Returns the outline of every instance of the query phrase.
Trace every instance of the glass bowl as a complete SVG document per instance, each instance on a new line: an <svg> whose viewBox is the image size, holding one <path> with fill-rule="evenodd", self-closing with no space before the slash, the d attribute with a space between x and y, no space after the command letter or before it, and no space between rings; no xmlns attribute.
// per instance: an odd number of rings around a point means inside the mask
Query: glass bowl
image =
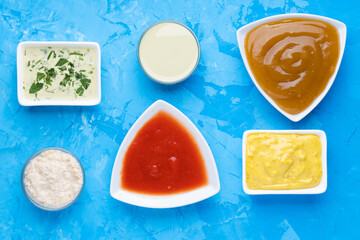
<svg viewBox="0 0 360 240"><path fill-rule="evenodd" d="M78 199L82 192L85 184L85 173L82 165L78 158L72 153L69 151L65 149L56 147L49 147L51 148L46 148L38 151L32 155L30 157L25 164L22 170L21 177L21 185L24 193L27 198L32 204L41 209L48 211L58 211L66 208L70 206ZM79 164L81 169L83 178L83 182L81 188L79 192L74 199L65 205L57 208L45 206L40 203L39 203L34 199L32 197L27 191L24 181L25 181L25 174L27 167L31 161L42 153L49 150L58 150L71 155L73 157L74 157Z"/></svg>
<svg viewBox="0 0 360 240"><path fill-rule="evenodd" d="M182 82L183 81L190 77L197 67L199 63L200 57L200 45L197 37L193 31L186 25L180 22L171 20L162 20L164 21L160 21L156 22L148 27L142 34L138 42L137 51L137 55L138 61L144 73L152 80L158 83L164 84L166 85L170 85ZM179 79L172 81L165 81L156 78L146 71L146 70L141 61L140 54L140 45L144 36L145 36L148 31L157 25L162 24L164 23L172 23L177 24L187 29L193 36L196 42L198 52L198 56L195 64L192 70L185 76Z"/></svg>

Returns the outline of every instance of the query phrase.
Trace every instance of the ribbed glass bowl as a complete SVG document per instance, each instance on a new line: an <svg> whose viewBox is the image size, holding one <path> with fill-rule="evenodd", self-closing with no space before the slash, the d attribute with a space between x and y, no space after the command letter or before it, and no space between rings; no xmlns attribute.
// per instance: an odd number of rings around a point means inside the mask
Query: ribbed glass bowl
<svg viewBox="0 0 360 240"><path fill-rule="evenodd" d="M70 206L78 199L82 192L85 184L85 173L82 165L78 158L73 154L67 150L62 148L54 147L49 147L51 148L46 148L38 151L32 155L30 157L25 164L22 170L21 177L21 183L23 191L28 200L34 205L39 208L48 211L58 211L66 208ZM27 191L25 184L25 175L26 169L29 164L31 161L42 153L49 150L58 150L66 153L69 154L74 157L79 164L82 172L83 177L83 181L82 186L79 192L74 199L65 205L57 208L53 208L51 207L45 206L39 203L34 199L31 196Z"/></svg>

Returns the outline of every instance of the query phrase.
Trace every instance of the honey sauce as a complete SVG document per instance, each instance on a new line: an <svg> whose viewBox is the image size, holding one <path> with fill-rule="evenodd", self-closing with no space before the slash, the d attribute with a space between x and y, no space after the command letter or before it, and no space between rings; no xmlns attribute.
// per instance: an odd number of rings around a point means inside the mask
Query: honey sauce
<svg viewBox="0 0 360 240"><path fill-rule="evenodd" d="M278 20L263 24L251 30L247 35L245 39L245 49L247 58L252 72L256 80L260 86L275 102L281 109L290 114L295 115L303 111L310 106L313 102L324 90L335 70L339 56L339 35L337 29L329 23L317 20L304 18L291 18Z"/></svg>

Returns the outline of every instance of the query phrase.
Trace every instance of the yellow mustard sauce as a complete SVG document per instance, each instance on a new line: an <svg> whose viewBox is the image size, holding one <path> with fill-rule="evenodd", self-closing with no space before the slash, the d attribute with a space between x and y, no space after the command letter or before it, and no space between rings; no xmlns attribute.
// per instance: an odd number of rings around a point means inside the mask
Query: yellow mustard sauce
<svg viewBox="0 0 360 240"><path fill-rule="evenodd" d="M253 133L248 135L246 142L246 183L248 188L254 190L282 190L312 188L316 186L320 183L322 176L322 161L321 159L322 147L320 139L317 135L309 134L286 134L264 133Z"/></svg>

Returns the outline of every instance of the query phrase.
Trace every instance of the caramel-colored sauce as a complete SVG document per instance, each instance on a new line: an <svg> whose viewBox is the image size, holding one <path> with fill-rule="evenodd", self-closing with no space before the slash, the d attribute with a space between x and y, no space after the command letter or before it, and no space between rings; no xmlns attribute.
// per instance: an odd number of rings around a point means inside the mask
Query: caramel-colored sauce
<svg viewBox="0 0 360 240"><path fill-rule="evenodd" d="M290 114L294 115L300 113L310 106L313 102L324 90L328 82L335 70L339 56L339 35L337 29L330 24L322 21L304 18L293 18L278 20L263 24L249 31L245 39L245 49L247 58L252 72L256 80L260 86L275 102L281 109Z"/></svg>

